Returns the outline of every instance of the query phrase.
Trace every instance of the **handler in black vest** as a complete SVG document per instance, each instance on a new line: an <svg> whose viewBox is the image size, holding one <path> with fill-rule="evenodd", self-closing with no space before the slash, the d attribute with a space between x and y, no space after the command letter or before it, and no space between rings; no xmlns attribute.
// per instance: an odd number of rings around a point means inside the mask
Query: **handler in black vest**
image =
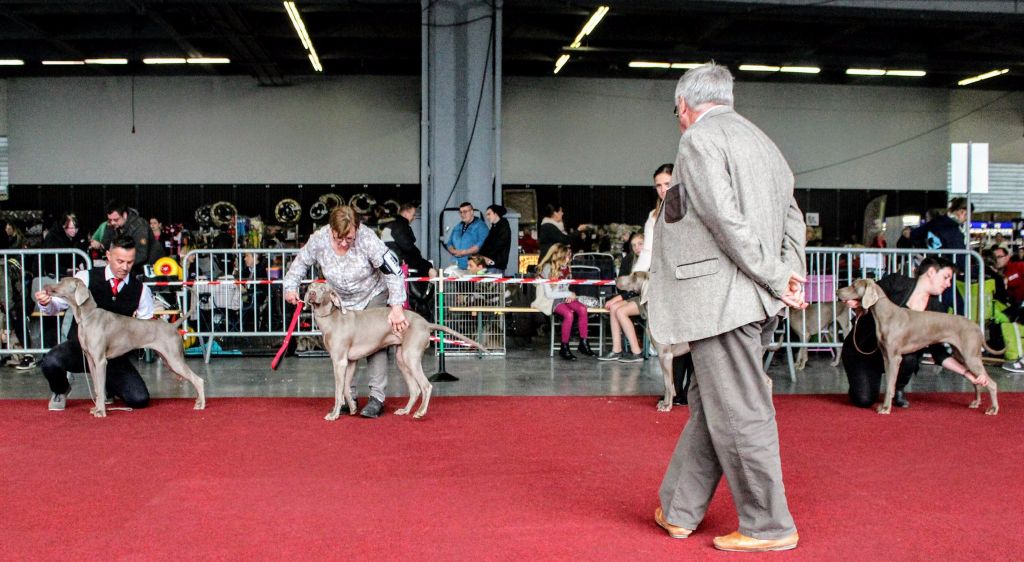
<svg viewBox="0 0 1024 562"><path fill-rule="evenodd" d="M138 279L130 275L136 256L135 244L132 238L120 235L113 238L106 253L108 265L78 272L74 276L86 283L98 307L121 315L145 319L152 318L154 309L152 292ZM81 346L78 337L77 324L73 322L66 341L51 349L41 360L39 366L48 382L52 393L49 403L49 410L60 411L65 409L67 396L71 389L66 372L82 372L86 370ZM139 373L126 354L108 361L106 383L107 396L120 398L130 408L145 408L149 401L149 392ZM60 297L51 297L43 290L34 295L44 314L54 314L69 307Z"/></svg>

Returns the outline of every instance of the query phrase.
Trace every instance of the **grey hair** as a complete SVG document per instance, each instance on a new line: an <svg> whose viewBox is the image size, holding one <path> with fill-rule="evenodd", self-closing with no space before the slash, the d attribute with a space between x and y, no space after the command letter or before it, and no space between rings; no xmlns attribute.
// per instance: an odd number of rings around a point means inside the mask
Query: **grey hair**
<svg viewBox="0 0 1024 562"><path fill-rule="evenodd" d="M682 97L688 107L698 107L707 103L713 103L732 107L734 103L733 90L733 76L727 67L717 64L712 61L687 71L678 81L675 92L675 101Z"/></svg>

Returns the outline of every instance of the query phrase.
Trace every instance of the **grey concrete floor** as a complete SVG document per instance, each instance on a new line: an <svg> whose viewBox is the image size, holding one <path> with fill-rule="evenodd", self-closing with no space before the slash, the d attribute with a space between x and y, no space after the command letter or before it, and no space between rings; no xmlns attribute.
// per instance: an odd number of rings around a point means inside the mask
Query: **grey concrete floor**
<svg viewBox="0 0 1024 562"><path fill-rule="evenodd" d="M434 396L469 396L473 395L516 396L657 395L663 392L659 365L654 357L642 363L601 362L588 358L571 362L548 357L546 348L536 345L534 350L513 350L503 357L448 357L447 370L461 379L456 382L434 383ZM287 357L277 371L270 370L271 357L213 357L208 365L199 358L191 358L188 363L206 382L207 397L333 397L333 377L328 359L323 357ZM769 370L776 394L822 394L847 392L847 382L841 367L831 367L829 353L812 353L807 369L797 373L796 381L791 381L784 354L778 354ZM38 368L23 371L0 367L0 398L48 398L48 386ZM154 398L193 396L191 387L174 376L160 363L136 362ZM923 366L907 392L970 391L969 386L963 378L933 366ZM1011 374L991 364L988 372L997 379L1002 392L1024 391L1024 376ZM389 396L408 395L392 358L389 382ZM422 363L428 376L437 371L437 358L427 352ZM79 379L72 391L72 398L87 397L85 386ZM366 396L365 379L357 372L358 394Z"/></svg>

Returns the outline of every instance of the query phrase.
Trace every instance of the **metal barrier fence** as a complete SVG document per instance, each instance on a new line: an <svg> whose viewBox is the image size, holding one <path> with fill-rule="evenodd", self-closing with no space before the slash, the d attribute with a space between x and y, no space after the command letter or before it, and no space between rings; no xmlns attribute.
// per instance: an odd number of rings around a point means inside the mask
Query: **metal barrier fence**
<svg viewBox="0 0 1024 562"><path fill-rule="evenodd" d="M34 316L36 304L32 296L45 284L55 282L61 277L70 275L79 270L91 268L93 263L87 253L75 249L14 249L0 251L3 262L3 269L0 273L0 357L15 355L44 353L62 341L69 323L64 321L64 316L48 317Z"/></svg>
<svg viewBox="0 0 1024 562"><path fill-rule="evenodd" d="M810 305L802 311L790 310L786 322L780 325L784 334L778 334L778 347L785 348L791 380L795 380L795 371L802 368L802 360L794 364L793 349L804 355L810 349L825 350L838 354L843 344L839 328L848 323L842 316L852 314L836 299L836 290L851 283L856 279L868 277L879 279L889 274L898 273L913 277L918 263L926 256L940 256L953 262L970 264L964 271L964 282L955 280L951 289L958 296L950 303L954 313L964 315L978 322L981 329L985 330L985 314L977 314L985 309L986 296L984 290L964 289L973 285L972 275L977 277L977 287L985 287L985 269L981 254L968 250L946 250L924 251L920 249L888 249L808 247L806 251L807 279L805 298Z"/></svg>

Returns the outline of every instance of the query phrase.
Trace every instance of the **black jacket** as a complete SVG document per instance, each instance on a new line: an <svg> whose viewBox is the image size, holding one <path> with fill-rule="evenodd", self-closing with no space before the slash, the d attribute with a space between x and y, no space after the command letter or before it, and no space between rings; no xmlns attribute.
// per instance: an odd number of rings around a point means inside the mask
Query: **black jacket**
<svg viewBox="0 0 1024 562"><path fill-rule="evenodd" d="M479 254L495 262L491 267L503 271L507 268L511 246L511 229L508 220L502 217L499 221L492 226L488 234L479 251Z"/></svg>
<svg viewBox="0 0 1024 562"><path fill-rule="evenodd" d="M88 255L89 249L89 240L87 234L83 229L79 229L74 238L69 238L60 224L55 224L44 238L42 247L46 249L75 249L83 251ZM51 257L45 258L42 263L42 274L59 278L66 276L73 275L73 271L69 271L75 259L69 254L62 254L55 258ZM84 265L85 261L78 258L77 263Z"/></svg>
<svg viewBox="0 0 1024 562"><path fill-rule="evenodd" d="M573 238L567 234L562 232L555 224L545 223L540 226L538 230L539 256L541 260L545 257L548 251L552 245L559 243L571 246Z"/></svg>
<svg viewBox="0 0 1024 562"><path fill-rule="evenodd" d="M381 234L381 239L397 256L401 260L407 264L409 268L422 276L427 275L431 265L422 255L416 244L416 238L409 222L405 217L399 215L384 228Z"/></svg>

